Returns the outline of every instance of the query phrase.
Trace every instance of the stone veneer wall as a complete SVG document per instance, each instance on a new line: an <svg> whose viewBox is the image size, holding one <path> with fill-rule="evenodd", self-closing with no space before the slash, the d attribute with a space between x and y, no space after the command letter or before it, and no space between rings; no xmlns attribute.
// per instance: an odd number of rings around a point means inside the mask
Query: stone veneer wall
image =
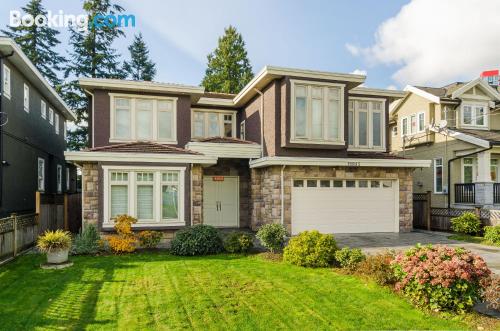
<svg viewBox="0 0 500 331"><path fill-rule="evenodd" d="M338 167L300 166L287 166L284 170L284 223L288 231L291 232L291 188L293 178L328 178L351 179L373 178L382 179L399 179L399 214L400 232L406 232L411 231L413 218L412 195L413 186L412 175L413 169L409 168L360 168ZM251 227L254 231L263 224L274 223L280 223L281 219L281 170L282 166L272 166L264 168L251 170L251 203L252 207L251 220Z"/></svg>
<svg viewBox="0 0 500 331"><path fill-rule="evenodd" d="M82 171L82 193L83 197L82 208L83 216L82 225L83 227L88 224L93 224L97 226L99 217L99 172L97 163L84 163Z"/></svg>
<svg viewBox="0 0 500 331"><path fill-rule="evenodd" d="M199 165L193 165L192 172L192 197L191 197L193 205L192 210L192 225L201 224L203 223L203 168Z"/></svg>

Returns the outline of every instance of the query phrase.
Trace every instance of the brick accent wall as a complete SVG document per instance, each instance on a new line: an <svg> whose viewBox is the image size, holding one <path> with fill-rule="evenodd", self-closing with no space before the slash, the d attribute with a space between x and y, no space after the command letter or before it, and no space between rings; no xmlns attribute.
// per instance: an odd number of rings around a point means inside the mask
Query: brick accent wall
<svg viewBox="0 0 500 331"><path fill-rule="evenodd" d="M412 202L412 193L413 187L412 175L413 169L403 168L359 168L337 167L302 166L287 166L284 170L284 223L288 231L291 232L291 200L292 180L295 178L331 178L354 179L361 178L399 179L399 223L401 232L407 232L412 230L413 211ZM274 223L281 223L281 166L273 166L260 169L252 169L251 174L251 203L252 207L251 220L251 228L255 230L263 224Z"/></svg>
<svg viewBox="0 0 500 331"><path fill-rule="evenodd" d="M82 183L83 205L82 204L83 218L82 223L83 227L87 224L93 224L97 226L99 217L99 174L98 167L97 163L84 163L82 171Z"/></svg>
<svg viewBox="0 0 500 331"><path fill-rule="evenodd" d="M193 205L192 210L192 224L194 225L203 223L203 168L199 165L193 165L192 172L192 201Z"/></svg>

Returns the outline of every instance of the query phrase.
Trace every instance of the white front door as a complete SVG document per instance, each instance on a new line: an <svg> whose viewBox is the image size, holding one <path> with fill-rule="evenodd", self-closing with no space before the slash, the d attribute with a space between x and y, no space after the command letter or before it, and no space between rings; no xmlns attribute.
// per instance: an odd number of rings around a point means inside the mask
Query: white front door
<svg viewBox="0 0 500 331"><path fill-rule="evenodd" d="M205 176L203 186L203 223L209 225L220 227L239 227L239 178L232 176Z"/></svg>

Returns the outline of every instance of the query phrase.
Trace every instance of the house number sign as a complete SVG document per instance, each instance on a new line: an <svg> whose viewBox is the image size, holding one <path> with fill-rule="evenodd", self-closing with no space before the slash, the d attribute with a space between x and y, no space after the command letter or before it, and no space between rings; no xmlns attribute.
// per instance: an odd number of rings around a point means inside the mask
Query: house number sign
<svg viewBox="0 0 500 331"><path fill-rule="evenodd" d="M224 181L224 176L214 176L212 177L213 181Z"/></svg>
<svg viewBox="0 0 500 331"><path fill-rule="evenodd" d="M361 166L361 162L347 162L347 166L352 167L357 167Z"/></svg>

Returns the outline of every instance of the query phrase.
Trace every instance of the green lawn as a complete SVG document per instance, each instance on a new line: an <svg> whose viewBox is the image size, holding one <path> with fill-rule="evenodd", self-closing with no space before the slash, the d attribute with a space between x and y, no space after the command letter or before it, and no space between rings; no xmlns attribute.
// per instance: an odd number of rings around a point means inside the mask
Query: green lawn
<svg viewBox="0 0 500 331"><path fill-rule="evenodd" d="M462 241L479 244L485 245L492 246L500 247L500 245L497 245L491 242L485 240L484 237L479 236L475 236L463 234L454 234L448 237L449 239Z"/></svg>
<svg viewBox="0 0 500 331"><path fill-rule="evenodd" d="M164 252L154 253L141 253L121 256L73 257L74 266L64 270L43 270L38 267L43 260L41 255L26 255L0 269L0 330L80 329L99 330L168 330L185 328L203 330L263 330L286 329L300 330L351 329L466 329L466 325L458 321L447 320L421 312L387 289L352 276L339 275L328 269L307 269L264 260L261 256L241 256L221 255L206 257L174 257Z"/></svg>

